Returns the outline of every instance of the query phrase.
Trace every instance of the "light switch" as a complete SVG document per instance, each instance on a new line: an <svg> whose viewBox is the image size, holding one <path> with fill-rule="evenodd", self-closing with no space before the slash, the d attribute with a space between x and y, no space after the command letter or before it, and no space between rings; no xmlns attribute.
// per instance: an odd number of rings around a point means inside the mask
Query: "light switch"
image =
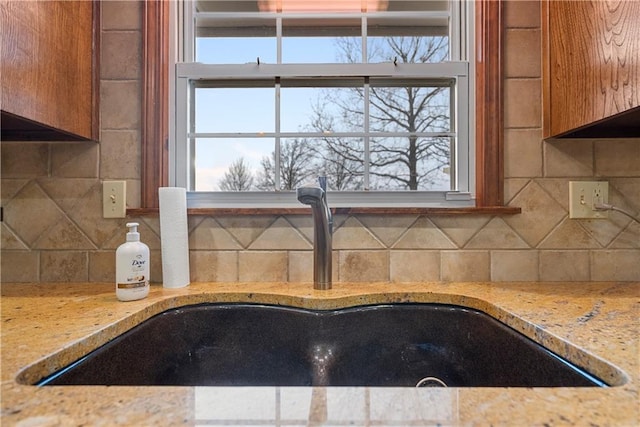
<svg viewBox="0 0 640 427"><path fill-rule="evenodd" d="M103 181L103 218L124 218L126 215L126 181Z"/></svg>

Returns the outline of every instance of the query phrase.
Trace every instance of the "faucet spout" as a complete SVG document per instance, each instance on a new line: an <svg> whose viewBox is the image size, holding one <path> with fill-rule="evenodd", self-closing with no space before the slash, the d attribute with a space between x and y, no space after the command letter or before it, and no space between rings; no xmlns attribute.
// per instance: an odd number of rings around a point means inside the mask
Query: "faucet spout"
<svg viewBox="0 0 640 427"><path fill-rule="evenodd" d="M326 200L326 192L323 188L314 186L306 186L297 188L297 197L300 202L311 206L314 225L314 289L327 290L332 288L332 230L333 220L332 215Z"/></svg>

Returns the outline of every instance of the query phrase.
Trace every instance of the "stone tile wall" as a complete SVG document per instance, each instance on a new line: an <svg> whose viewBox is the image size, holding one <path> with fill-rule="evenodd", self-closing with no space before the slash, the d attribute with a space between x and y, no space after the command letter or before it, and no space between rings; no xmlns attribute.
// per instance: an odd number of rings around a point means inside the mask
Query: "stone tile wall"
<svg viewBox="0 0 640 427"><path fill-rule="evenodd" d="M511 1L506 4L505 159L505 199L509 205L522 207L522 215L472 217L398 215L392 216L361 215L336 217L334 241L334 280L341 282L380 281L401 282L430 280L455 281L640 281L640 225L621 214L611 212L608 220L568 220L568 180L602 179L610 182L610 203L640 216L640 141L628 139L567 140L545 143L541 136L541 100L540 9L538 1ZM101 179L127 179L128 206L136 208L140 195L140 109L141 7L136 1L107 1L102 3L101 99L101 143L1 143L1 192L4 220L1 224L1 282L73 281L106 282L114 280L115 248L124 240L124 219L102 219ZM193 217L189 219L192 281L310 281L312 277L312 224L310 216ZM141 217L140 232L152 251L152 280L161 282L159 224L156 217Z"/></svg>

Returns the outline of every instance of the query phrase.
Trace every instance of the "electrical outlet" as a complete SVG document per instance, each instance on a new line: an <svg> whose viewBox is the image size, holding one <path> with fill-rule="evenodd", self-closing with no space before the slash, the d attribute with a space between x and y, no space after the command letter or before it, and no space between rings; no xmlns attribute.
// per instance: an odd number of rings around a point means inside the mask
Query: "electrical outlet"
<svg viewBox="0 0 640 427"><path fill-rule="evenodd" d="M608 203L608 182L604 181L571 181L569 184L569 217L573 219L585 218L594 219L608 218L608 211L604 210L596 210L595 205L599 203Z"/></svg>
<svg viewBox="0 0 640 427"><path fill-rule="evenodd" d="M126 181L103 181L103 218L124 218L126 215Z"/></svg>

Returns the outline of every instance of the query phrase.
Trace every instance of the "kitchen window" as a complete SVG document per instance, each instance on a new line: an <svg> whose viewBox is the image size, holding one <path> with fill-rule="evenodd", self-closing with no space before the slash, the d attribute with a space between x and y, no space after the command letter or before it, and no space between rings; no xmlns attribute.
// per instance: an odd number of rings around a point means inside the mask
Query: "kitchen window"
<svg viewBox="0 0 640 427"><path fill-rule="evenodd" d="M214 0L176 3L178 41L176 53L180 59L175 68L169 153L169 184L188 188L190 207L298 207L293 189L322 175L326 175L331 206L425 206L458 207L473 206L474 178L473 75L467 52L471 42L472 1L357 1L358 7L349 10L348 1L334 2L339 8L324 9L314 6L333 3L287 0L231 1Z"/></svg>
<svg viewBox="0 0 640 427"><path fill-rule="evenodd" d="M503 69L502 62L504 1L476 0L475 5L475 51L474 55L475 77L475 171L475 206L467 208L351 208L350 212L387 213L413 212L418 213L434 213L458 215L475 214L510 214L519 212L518 208L504 206L503 171ZM169 121L174 109L174 96L170 96L169 86L174 76L173 69L175 58L171 35L177 32L175 17L170 10L174 2L150 0L143 2L143 96L141 125L142 152L141 199L140 208L128 208L128 214L141 215L158 211L158 187L176 184L172 176L174 167L169 158ZM256 212L255 209L190 209L192 213L214 212L239 214ZM272 211L263 208L262 212L282 213L295 211L279 209Z"/></svg>

